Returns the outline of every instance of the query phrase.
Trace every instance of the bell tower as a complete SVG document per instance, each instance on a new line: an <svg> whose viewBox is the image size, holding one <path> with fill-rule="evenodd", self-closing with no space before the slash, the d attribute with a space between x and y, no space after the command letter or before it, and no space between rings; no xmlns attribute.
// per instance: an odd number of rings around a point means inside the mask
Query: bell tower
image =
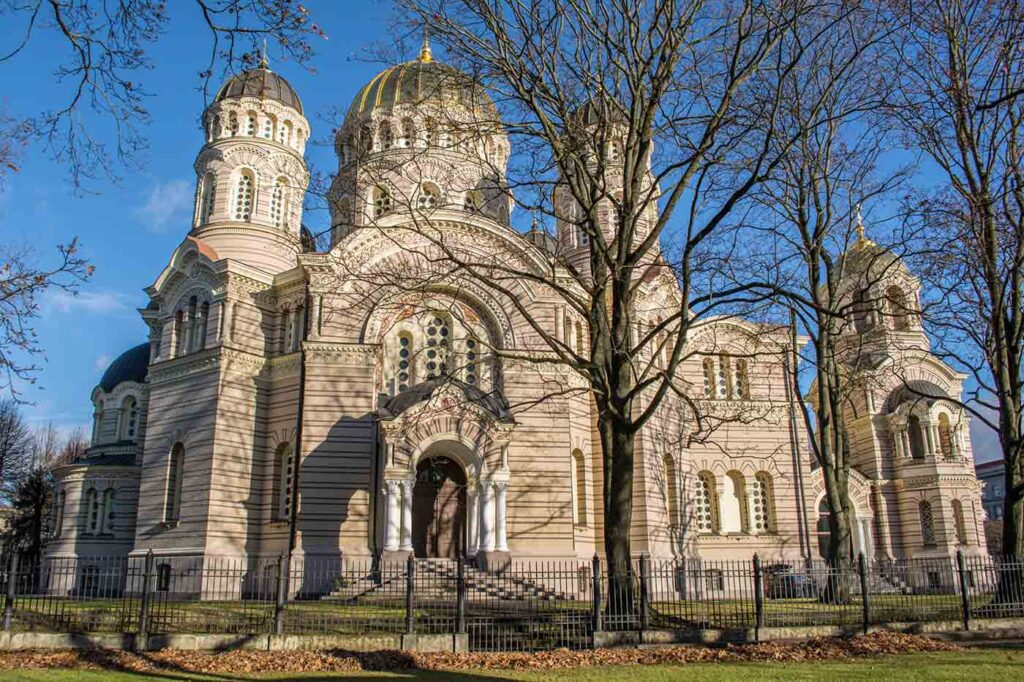
<svg viewBox="0 0 1024 682"><path fill-rule="evenodd" d="M212 247L219 256L240 261L272 274L294 268L296 254L302 250L301 233L302 203L310 178L303 156L310 130L298 96L286 80L269 69L265 56L258 67L227 80L203 115L206 140L196 160L197 189L191 235Z"/></svg>

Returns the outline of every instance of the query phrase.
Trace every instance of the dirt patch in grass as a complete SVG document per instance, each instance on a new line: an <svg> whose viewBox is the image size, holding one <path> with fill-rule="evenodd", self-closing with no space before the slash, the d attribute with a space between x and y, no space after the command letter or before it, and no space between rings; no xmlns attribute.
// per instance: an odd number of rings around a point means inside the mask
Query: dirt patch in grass
<svg viewBox="0 0 1024 682"><path fill-rule="evenodd" d="M233 674L373 671L430 670L554 670L587 666L676 664L714 662L793 662L834 660L907 653L958 650L955 645L922 636L883 632L847 639L820 638L798 643L779 642L719 647L689 646L602 649L591 651L571 651L563 649L538 653L484 653L462 654L388 651L367 653L344 651L273 651L239 650L219 653L179 650L134 653L111 650L77 650L0 652L0 670L63 668L141 672L170 671L201 674Z"/></svg>

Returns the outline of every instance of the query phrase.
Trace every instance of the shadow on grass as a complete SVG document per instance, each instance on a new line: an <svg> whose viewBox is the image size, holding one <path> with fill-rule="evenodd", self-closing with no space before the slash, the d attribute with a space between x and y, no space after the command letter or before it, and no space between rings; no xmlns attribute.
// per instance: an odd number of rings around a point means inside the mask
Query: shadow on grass
<svg viewBox="0 0 1024 682"><path fill-rule="evenodd" d="M189 666L154 656L152 652L139 652L127 657L123 651L108 649L79 649L79 660L101 669L92 671L98 674L117 673L125 676L156 680L208 680L214 682L232 682L257 679L275 682L316 679L321 680L410 680L441 681L510 680L519 678L503 676L499 670L486 675L454 671L423 670L416 667L413 657L401 652L362 652L338 650L324 652L324 656L357 662L362 670L319 671L314 669L305 673L264 671L254 670L251 674L204 672ZM50 669L56 679L76 679L85 669ZM148 668L140 671L134 662L144 662Z"/></svg>

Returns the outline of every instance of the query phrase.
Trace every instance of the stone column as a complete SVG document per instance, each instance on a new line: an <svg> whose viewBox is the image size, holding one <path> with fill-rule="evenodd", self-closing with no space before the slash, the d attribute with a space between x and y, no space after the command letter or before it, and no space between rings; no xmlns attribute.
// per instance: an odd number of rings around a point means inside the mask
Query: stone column
<svg viewBox="0 0 1024 682"><path fill-rule="evenodd" d="M467 487L467 508L468 538L466 551L467 555L476 555L479 545L479 496L475 485L471 485Z"/></svg>
<svg viewBox="0 0 1024 682"><path fill-rule="evenodd" d="M400 483L402 494L402 508L401 523L400 544L399 549L403 551L412 551L412 545L411 535L413 491L414 480L405 480Z"/></svg>
<svg viewBox="0 0 1024 682"><path fill-rule="evenodd" d="M494 506L494 491L492 483L488 481L480 483L480 499L479 503L480 509L480 551L493 551L495 547Z"/></svg>
<svg viewBox="0 0 1024 682"><path fill-rule="evenodd" d="M495 516L496 524L496 549L499 551L507 551L507 528L506 495L508 483L503 481L494 483L496 502L496 512Z"/></svg>
<svg viewBox="0 0 1024 682"><path fill-rule="evenodd" d="M385 523L385 537L384 550L389 551L396 551L399 546L400 514L400 487L398 481L387 481L382 491L385 495L386 508Z"/></svg>
<svg viewBox="0 0 1024 682"><path fill-rule="evenodd" d="M935 436L934 435L934 429L930 421L929 422L921 421L920 426L924 432L926 447L926 456L935 457L937 453Z"/></svg>
<svg viewBox="0 0 1024 682"><path fill-rule="evenodd" d="M903 456L902 446L903 440L901 431L894 429L892 433L893 453L895 459L901 459Z"/></svg>
<svg viewBox="0 0 1024 682"><path fill-rule="evenodd" d="M913 454L910 442L909 431L909 427L902 429L901 434L904 457L908 458L912 458Z"/></svg>

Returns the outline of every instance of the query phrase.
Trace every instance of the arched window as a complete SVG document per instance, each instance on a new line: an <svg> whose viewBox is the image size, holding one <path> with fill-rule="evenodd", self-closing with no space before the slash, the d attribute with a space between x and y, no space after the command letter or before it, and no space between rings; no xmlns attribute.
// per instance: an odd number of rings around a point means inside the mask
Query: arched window
<svg viewBox="0 0 1024 682"><path fill-rule="evenodd" d="M186 354L194 351L195 347L197 331L198 301L196 296L192 296L189 302L187 316L185 322L185 333L182 345L182 354Z"/></svg>
<svg viewBox="0 0 1024 682"><path fill-rule="evenodd" d="M919 504L919 516L923 546L928 547L934 547L936 544L936 539L934 525L934 520L932 507L930 502L926 500L922 500Z"/></svg>
<svg viewBox="0 0 1024 682"><path fill-rule="evenodd" d="M855 292L853 296L853 302L852 306L853 312L855 329L858 333L863 332L871 328L872 324L870 309L869 296L868 292L862 289Z"/></svg>
<svg viewBox="0 0 1024 682"><path fill-rule="evenodd" d="M416 203L417 209L423 211L434 210L440 205L440 192L436 185L429 183L424 183L420 185L417 194Z"/></svg>
<svg viewBox="0 0 1024 682"><path fill-rule="evenodd" d="M713 398L713 391L715 384L715 375L714 362L713 358L708 357L703 360L703 378L704 398Z"/></svg>
<svg viewBox="0 0 1024 682"><path fill-rule="evenodd" d="M576 236L576 246L580 247L589 245L590 241L589 234L583 229L582 225L578 224L577 223L575 232Z"/></svg>
<svg viewBox="0 0 1024 682"><path fill-rule="evenodd" d="M392 396L397 392L404 392L415 383L414 362L414 344L412 335L406 331L398 335L398 343L397 356L394 360L395 364L395 370L391 388Z"/></svg>
<svg viewBox="0 0 1024 682"><path fill-rule="evenodd" d="M924 434L921 422L917 415L911 414L908 419L908 432L911 449L911 455L913 459L924 459L926 451L924 441Z"/></svg>
<svg viewBox="0 0 1024 682"><path fill-rule="evenodd" d="M830 513L826 498L823 497L818 506L818 520L816 524L816 532L818 543L819 555L823 558L828 558L828 549L831 535L830 530Z"/></svg>
<svg viewBox="0 0 1024 682"><path fill-rule="evenodd" d="M707 471L698 473L696 483L694 513L694 519L697 532L703 534L715 534L719 532L719 522L718 505L716 484L714 475Z"/></svg>
<svg viewBox="0 0 1024 682"><path fill-rule="evenodd" d="M175 314L173 330L174 337L173 342L173 348L175 357L184 355L186 351L185 342L184 310L178 309Z"/></svg>
<svg viewBox="0 0 1024 682"><path fill-rule="evenodd" d="M119 435L119 441L135 440L137 431L139 413L136 399L132 396L128 396L124 400L121 407Z"/></svg>
<svg viewBox="0 0 1024 682"><path fill-rule="evenodd" d="M890 286L886 292L886 299L888 304L891 321L890 328L896 331L905 331L909 329L909 317L910 311L907 302L907 298L903 291L897 286Z"/></svg>
<svg viewBox="0 0 1024 682"><path fill-rule="evenodd" d="M92 439L93 445L100 444L102 424L104 416L104 400L99 400L96 405L96 408L94 412L94 418Z"/></svg>
<svg viewBox="0 0 1024 682"><path fill-rule="evenodd" d="M278 127L278 134L277 139L279 143L287 145L290 143L292 126L290 121L286 121Z"/></svg>
<svg viewBox="0 0 1024 682"><path fill-rule="evenodd" d="M475 338L470 337L465 340L465 382L475 386L478 382L479 370L478 343Z"/></svg>
<svg viewBox="0 0 1024 682"><path fill-rule="evenodd" d="M467 191L464 196L464 203L463 207L466 212L473 213L479 212L482 204L479 193L474 191Z"/></svg>
<svg viewBox="0 0 1024 682"><path fill-rule="evenodd" d="M425 328L426 337L425 364L425 378L429 380L445 375L449 372L448 361L448 354L450 349L451 329L451 321L446 314L437 313L430 318Z"/></svg>
<svg viewBox="0 0 1024 682"><path fill-rule="evenodd" d="M394 146L394 137L391 125L387 122L383 122L379 129L379 137L382 150L391 150Z"/></svg>
<svg viewBox="0 0 1024 682"><path fill-rule="evenodd" d="M661 331L657 336L656 356L657 366L661 369L666 369L667 365L667 359L668 351L667 347L668 343L667 333L665 331Z"/></svg>
<svg viewBox="0 0 1024 682"><path fill-rule="evenodd" d="M571 479L573 486L573 519L576 526L586 526L588 522L587 518L585 461L583 453L579 448L572 451L571 463Z"/></svg>
<svg viewBox="0 0 1024 682"><path fill-rule="evenodd" d="M274 226L279 228L287 226L288 202L288 182L286 177L279 177L276 182L271 196L270 207L271 219Z"/></svg>
<svg viewBox="0 0 1024 682"><path fill-rule="evenodd" d="M262 137L266 139L273 139L273 132L275 121L274 117L271 115L267 115L264 119L263 124Z"/></svg>
<svg viewBox="0 0 1024 682"><path fill-rule="evenodd" d="M436 130L436 123L431 119L427 119L424 128L424 143L426 147L434 146L438 142Z"/></svg>
<svg viewBox="0 0 1024 682"><path fill-rule="evenodd" d="M204 301L198 308L194 325L193 340L193 351L199 351L205 349L210 304Z"/></svg>
<svg viewBox="0 0 1024 682"><path fill-rule="evenodd" d="M668 526L675 527L679 526L680 517L679 494L676 471L676 465L674 459L671 455L666 454L663 460L664 471L665 475L665 487L666 509L668 517Z"/></svg>
<svg viewBox="0 0 1024 682"><path fill-rule="evenodd" d="M64 522L66 507L66 492L62 490L56 496L54 524L54 536L59 538L62 534L62 530Z"/></svg>
<svg viewBox="0 0 1024 682"><path fill-rule="evenodd" d="M771 477L765 472L758 472L752 481L752 501L753 505L751 523L753 532L758 533L770 532L774 530L773 517L773 495Z"/></svg>
<svg viewBox="0 0 1024 682"><path fill-rule="evenodd" d="M968 545L968 540L965 519L962 502L955 498L952 502L952 510L957 543L961 545Z"/></svg>
<svg viewBox="0 0 1024 682"><path fill-rule="evenodd" d="M291 507L293 464L293 447L288 443L283 443L276 449L274 464L274 483L272 496L273 516L274 520L285 520L290 519Z"/></svg>
<svg viewBox="0 0 1024 682"><path fill-rule="evenodd" d="M575 337L576 353L581 356L584 354L585 340L583 328L581 321L575 321Z"/></svg>
<svg viewBox="0 0 1024 682"><path fill-rule="evenodd" d="M719 359L718 370L716 380L716 397L719 399L728 399L729 395L729 380L730 360L729 356L725 354L720 354Z"/></svg>
<svg viewBox="0 0 1024 682"><path fill-rule="evenodd" d="M215 209L216 193L216 176L211 172L204 175L201 186L199 213L199 224L207 224L211 219Z"/></svg>
<svg viewBox="0 0 1024 682"><path fill-rule="evenodd" d="M180 518L180 512L184 460L184 446L180 443L176 443L172 448L168 460L163 519L165 523L176 523Z"/></svg>
<svg viewBox="0 0 1024 682"><path fill-rule="evenodd" d="M103 494L102 512L101 516L99 534L111 534L114 532L115 510L115 489L111 487L105 490Z"/></svg>
<svg viewBox="0 0 1024 682"><path fill-rule="evenodd" d="M255 203L255 178L253 172L247 169L245 169L240 172L236 181L236 187L234 195L234 219L240 221L250 221L252 216Z"/></svg>
<svg viewBox="0 0 1024 682"><path fill-rule="evenodd" d="M255 112L248 112L246 120L246 135L251 136L255 136L256 132L257 118Z"/></svg>
<svg viewBox="0 0 1024 682"><path fill-rule="evenodd" d="M374 217L379 218L391 212L393 204L391 195L387 188L381 187L376 187L373 195L374 213Z"/></svg>
<svg viewBox="0 0 1024 682"><path fill-rule="evenodd" d="M724 493L720 504L721 524L721 532L726 533L734 533L747 532L749 528L747 513L745 479L739 471L729 471L724 480Z"/></svg>
<svg viewBox="0 0 1024 682"><path fill-rule="evenodd" d="M413 146L416 138L416 132L414 123L411 118L404 118L402 121L402 136L400 142L400 146L405 148Z"/></svg>
<svg viewBox="0 0 1024 682"><path fill-rule="evenodd" d="M747 376L747 361L744 359L737 359L734 364L733 380L732 385L732 398L741 400L749 398L749 390Z"/></svg>
<svg viewBox="0 0 1024 682"><path fill-rule="evenodd" d="M85 532L89 535L94 535L98 533L100 521L100 501L96 488L90 488L86 495L86 527Z"/></svg>
<svg viewBox="0 0 1024 682"><path fill-rule="evenodd" d="M951 458L955 456L953 441L949 417L946 413L940 413L938 417L938 424L939 446L940 451L943 457L947 458Z"/></svg>
<svg viewBox="0 0 1024 682"><path fill-rule="evenodd" d="M238 117L236 112L230 112L228 120L228 130L229 136L237 136L239 132L239 124Z"/></svg>

